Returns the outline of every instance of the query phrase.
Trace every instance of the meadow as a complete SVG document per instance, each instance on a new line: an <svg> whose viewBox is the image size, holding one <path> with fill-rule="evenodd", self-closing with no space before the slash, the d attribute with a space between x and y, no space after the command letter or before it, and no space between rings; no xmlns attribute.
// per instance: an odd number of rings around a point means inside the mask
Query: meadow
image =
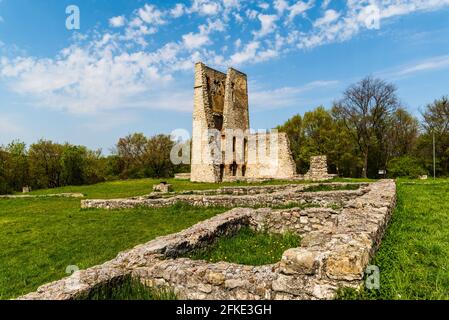
<svg viewBox="0 0 449 320"><path fill-rule="evenodd" d="M117 253L153 239L158 236L176 232L225 211L225 208L197 208L185 205L176 205L168 208L148 209L142 208L116 211L80 209L80 200L68 198L38 198L34 199L0 199L0 239L2 246L0 253L0 299L10 299L32 291L42 284L65 277L67 265L77 265L81 270L116 257ZM398 183L398 203L382 244L372 263L380 267L381 275L381 285L380 290L355 292L345 291L340 297L346 299L449 299L449 179L421 181L400 179ZM116 198L148 194L153 184L161 181L153 179L108 182L89 186L77 186L35 191L31 194L45 194L67 192L81 192L88 198ZM173 183L175 191L194 189L211 189L230 184L201 184L169 179L168 183ZM213 260L228 253L239 241L244 243L254 241L244 235L230 243L225 242L220 249L206 254ZM273 243L282 243L283 239L269 239ZM271 181L270 184L287 183L284 181ZM337 179L337 181L366 181Z"/></svg>
<svg viewBox="0 0 449 320"><path fill-rule="evenodd" d="M400 179L397 184L397 206L380 248L371 264L380 267L380 289L370 290L364 289L359 292L352 290L345 290L341 292L340 299L372 299L395 300L415 300L430 299L434 300L449 299L449 179L441 179L424 181Z"/></svg>

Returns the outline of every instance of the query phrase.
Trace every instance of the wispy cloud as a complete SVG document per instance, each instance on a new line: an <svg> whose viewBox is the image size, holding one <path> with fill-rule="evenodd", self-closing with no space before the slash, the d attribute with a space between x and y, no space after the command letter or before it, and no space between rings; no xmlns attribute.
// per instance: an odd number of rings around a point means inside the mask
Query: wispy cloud
<svg viewBox="0 0 449 320"><path fill-rule="evenodd" d="M390 79L398 79L410 77L415 75L419 73L433 71L438 70L449 69L449 55L444 55L440 56L437 56L414 62L413 64L409 64L403 65L393 69L387 70L382 71L377 74L378 76Z"/></svg>

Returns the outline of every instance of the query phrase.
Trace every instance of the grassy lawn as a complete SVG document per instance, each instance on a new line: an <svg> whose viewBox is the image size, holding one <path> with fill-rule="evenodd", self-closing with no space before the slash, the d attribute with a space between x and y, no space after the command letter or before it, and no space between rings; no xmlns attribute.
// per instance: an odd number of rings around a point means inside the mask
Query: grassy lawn
<svg viewBox="0 0 449 320"><path fill-rule="evenodd" d="M359 294L347 290L341 298L370 299L449 299L449 179L439 179L435 181L400 180L398 184L398 203L385 237L380 248L372 264L379 266L380 270L380 290L364 290Z"/></svg>
<svg viewBox="0 0 449 320"><path fill-rule="evenodd" d="M2 247L0 254L0 299L9 299L35 290L38 286L51 281L60 279L67 275L65 271L68 265L75 265L82 269L102 263L115 257L119 252L150 240L158 236L178 231L226 210L217 208L197 208L180 205L171 208L123 210L119 211L93 210L80 210L80 199L17 199L9 200L1 199L0 204L0 240Z"/></svg>
<svg viewBox="0 0 449 320"><path fill-rule="evenodd" d="M175 192L190 190L202 190L215 189L227 186L266 185L274 185L294 183L300 184L307 183L307 181L287 181L277 180L258 183L252 183L240 182L213 184L214 183L197 183L186 180L164 179L135 179L137 180L114 181L85 186L70 186L51 189L37 190L30 193L37 195L61 193L83 193L88 198L98 198L105 199L138 196L149 194L152 190L153 185L164 181L172 184ZM328 182L359 182L374 181L367 179L352 179L336 178Z"/></svg>
<svg viewBox="0 0 449 320"><path fill-rule="evenodd" d="M157 236L176 232L224 211L219 208L197 208L181 205L168 208L148 209L134 209L117 211L95 210L80 210L80 199L40 198L36 199L0 199L0 239L2 246L0 253L0 299L8 299L33 291L40 285L66 276L65 270L68 265L75 265L82 269L101 263L115 257L119 252L150 240ZM398 205L380 249L372 263L381 268L381 287L379 291L345 292L342 298L385 299L449 299L449 179L420 181L403 179L398 181ZM297 239L277 238L259 234L251 234L250 230L243 230L237 237L221 240L210 250L196 253L197 258L213 261L223 260L247 264L265 264L278 261L284 249L297 245ZM62 188L32 192L38 194L68 192L81 192L92 198L114 198L146 194L151 191L152 185L163 180L143 179L112 182L89 186ZM202 184L179 180L167 180L174 185L176 191L192 189L210 189L232 184ZM367 180L335 179L344 182L361 182ZM287 183L284 181L270 181L276 184ZM146 295L138 291L138 295Z"/></svg>
<svg viewBox="0 0 449 320"><path fill-rule="evenodd" d="M223 261L247 265L261 265L272 264L280 261L284 251L290 248L294 248L300 246L300 239L297 235L289 234L279 235L256 232L247 227L243 227L236 236L222 238L209 247L195 251L188 255L189 258L197 260L205 260L211 262L216 262Z"/></svg>

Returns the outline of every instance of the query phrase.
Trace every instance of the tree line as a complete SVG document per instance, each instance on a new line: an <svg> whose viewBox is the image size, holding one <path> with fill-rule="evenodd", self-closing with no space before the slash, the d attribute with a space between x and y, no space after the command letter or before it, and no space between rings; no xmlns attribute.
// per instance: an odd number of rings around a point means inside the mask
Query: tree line
<svg viewBox="0 0 449 320"><path fill-rule="evenodd" d="M182 165L174 166L170 160L170 151L174 142L166 135L158 135L151 137L146 137L141 133L135 133L119 139L111 155L103 156L101 150L90 150L86 147L74 145L67 143L61 144L42 139L27 148L26 144L20 141L14 141L5 146L0 146L0 194L4 194L21 191L24 186L29 186L33 189L52 188L70 185L77 185L92 184L108 180L153 177L171 177L177 172L185 172L188 168Z"/></svg>
<svg viewBox="0 0 449 320"><path fill-rule="evenodd" d="M368 77L346 89L340 100L337 100L329 110L321 106L303 115L295 115L277 128L289 135L292 153L296 163L298 172L303 173L308 170L310 157L314 155L327 155L330 172L346 177L379 177L379 170L385 170L390 177L404 176L415 177L433 172L433 136L435 136L436 166L436 175L441 176L449 176L449 101L447 97L443 97L427 105L422 112L421 121L412 115L401 105L395 86L382 80ZM34 189L98 183L107 180L151 177L164 178L173 176L176 172L189 172L189 165L174 165L170 159L170 152L174 143L168 135L159 135L148 137L141 133L135 133L119 139L110 155L104 156L100 150L90 150L84 146L78 146L67 143L61 144L42 139L28 147L23 142L14 141L5 146L0 146L0 194L23 190L22 186L30 186Z"/></svg>
<svg viewBox="0 0 449 320"><path fill-rule="evenodd" d="M395 85L369 76L347 89L340 100L336 101L329 110L321 106L303 115L296 115L277 128L288 134L293 155L299 172L307 172L310 156L317 155L327 155L330 171L341 176L378 178L381 170L385 170L389 177L407 176L414 177L433 173L433 136L435 136L436 172L437 176L447 176L449 172L449 101L447 97L443 97L427 105L421 113L421 121L411 114L401 105Z"/></svg>

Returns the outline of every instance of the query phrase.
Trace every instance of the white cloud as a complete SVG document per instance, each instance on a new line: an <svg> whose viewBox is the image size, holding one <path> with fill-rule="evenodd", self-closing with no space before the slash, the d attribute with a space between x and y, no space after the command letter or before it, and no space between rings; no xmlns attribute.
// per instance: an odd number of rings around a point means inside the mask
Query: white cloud
<svg viewBox="0 0 449 320"><path fill-rule="evenodd" d="M211 42L208 35L200 33L193 33L191 32L182 36L184 44L188 49L195 49L203 46Z"/></svg>
<svg viewBox="0 0 449 320"><path fill-rule="evenodd" d="M207 0L193 0L192 6L189 10L190 13L194 13L196 12L202 15L215 15L220 11L221 7L219 3L215 1Z"/></svg>
<svg viewBox="0 0 449 320"><path fill-rule="evenodd" d="M115 28L124 26L126 21L126 20L124 16L118 16L111 18L109 21L110 26Z"/></svg>
<svg viewBox="0 0 449 320"><path fill-rule="evenodd" d="M314 22L314 26L316 27L320 27L324 25L327 25L335 21L340 17L340 13L339 13L334 10L330 9L325 12L324 16L318 19Z"/></svg>
<svg viewBox="0 0 449 320"><path fill-rule="evenodd" d="M382 6L381 15L382 18L387 18L402 15L408 14L416 11L435 10L447 5L449 5L449 0L400 0L395 2L389 1Z"/></svg>
<svg viewBox="0 0 449 320"><path fill-rule="evenodd" d="M146 5L144 7L139 9L138 11L138 15L142 21L143 21L149 24L157 25L161 25L166 23L166 22L163 18L163 13L159 10L153 5L144 4Z"/></svg>
<svg viewBox="0 0 449 320"><path fill-rule="evenodd" d="M234 44L236 49L239 49L241 47L242 43L241 39L240 38L236 40Z"/></svg>
<svg viewBox="0 0 449 320"><path fill-rule="evenodd" d="M259 14L258 11L250 9L247 9L245 13L248 18L252 20L257 18L258 14Z"/></svg>
<svg viewBox="0 0 449 320"><path fill-rule="evenodd" d="M255 31L254 34L257 37L262 37L274 31L276 27L275 23L278 17L275 15L270 15L260 14L259 13L258 18L261 23L261 28L259 31Z"/></svg>
<svg viewBox="0 0 449 320"><path fill-rule="evenodd" d="M314 0L310 0L307 2L303 1L299 0L301 1L298 1L294 4L288 8L290 12L288 17L289 21L291 21L297 16L303 14L314 6Z"/></svg>
<svg viewBox="0 0 449 320"><path fill-rule="evenodd" d="M199 27L199 32L195 33L191 32L182 36L183 41L184 45L188 50L197 49L206 45L211 44L211 41L209 35L213 32L218 31L220 32L225 30L224 24L219 20L213 21L209 19L207 24L201 25Z"/></svg>
<svg viewBox="0 0 449 320"><path fill-rule="evenodd" d="M122 108L158 108L183 111L191 110L191 91L184 92L179 96L173 95L173 78L186 70L191 71L195 62L201 60L215 67L238 66L256 63L273 59L294 50L319 46L329 43L347 41L366 29L367 7L372 4L371 0L350 0L337 12L328 8L329 2L286 0L275 0L267 9L264 1L212 0L193 0L189 6L179 3L166 9L147 4L133 11L130 15L113 17L109 21L111 28L104 30L96 29L73 38L73 43L53 57L39 58L20 53L13 58L0 57L0 80L8 84L10 90L21 94L31 100L35 105L64 110L74 113L100 113ZM377 2L381 21L414 12L436 10L449 4L449 0L387 0ZM449 58L442 56L396 70L396 76L406 76L425 71L446 68L449 63ZM285 94L284 104L289 97L298 97L306 90L316 90L327 87L318 82L299 88L285 88L265 94L255 92L260 102L272 96ZM311 24L298 26L295 17L306 14L316 4L319 12L324 12L317 18L307 17ZM188 23L182 25L182 34L174 24L179 16L184 16ZM163 42L157 43L151 35L163 31Z"/></svg>
<svg viewBox="0 0 449 320"><path fill-rule="evenodd" d="M412 64L403 65L397 68L390 70L379 72L378 76L391 79L398 79L412 76L418 73L440 70L449 69L449 55L444 55L440 56L437 56L426 59L419 61L417 61Z"/></svg>
<svg viewBox="0 0 449 320"><path fill-rule="evenodd" d="M181 17L185 12L186 9L184 4L179 3L175 5L175 7L170 10L170 13L172 17L177 18Z"/></svg>
<svg viewBox="0 0 449 320"><path fill-rule="evenodd" d="M285 0L275 0L274 3L274 7L280 16L281 15L282 15L287 8L288 10L289 5L287 1Z"/></svg>
<svg viewBox="0 0 449 320"><path fill-rule="evenodd" d="M243 51L235 53L230 58L230 65L239 65L250 60L255 59L257 51L257 50L260 46L260 43L256 41L252 42L251 42L246 45Z"/></svg>
<svg viewBox="0 0 449 320"><path fill-rule="evenodd" d="M155 55L142 52L131 54L123 52L114 52L110 45L115 41L111 39L100 47L96 46L104 40L102 39L86 48L73 46L62 51L56 59L40 59L31 57L10 59L2 58L0 65L0 74L10 80L10 86L11 90L24 95L33 97L37 104L46 107L66 110L73 113L94 113L101 110L122 108L139 96L144 96L161 87L171 79L170 75L164 73L154 64L162 59Z"/></svg>
<svg viewBox="0 0 449 320"><path fill-rule="evenodd" d="M321 5L321 9L325 9L323 10L327 9L331 2L331 0L324 0Z"/></svg>
<svg viewBox="0 0 449 320"><path fill-rule="evenodd" d="M258 4L259 8L263 9L264 10L270 9L268 8L270 7L269 3L263 2Z"/></svg>

